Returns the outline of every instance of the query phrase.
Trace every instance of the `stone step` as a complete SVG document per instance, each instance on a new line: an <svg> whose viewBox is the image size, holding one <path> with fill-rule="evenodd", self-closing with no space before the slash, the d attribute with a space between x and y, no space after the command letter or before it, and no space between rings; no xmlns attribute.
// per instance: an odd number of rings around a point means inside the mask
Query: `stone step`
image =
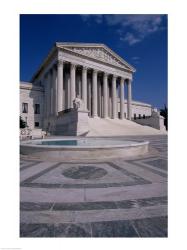
<svg viewBox="0 0 187 250"><path fill-rule="evenodd" d="M106 118L108 119L103 119L96 117L98 118L89 118L88 122L89 126L89 132L86 136L104 136L123 135L155 135L164 134L167 133L150 127L148 126L143 126L132 121L130 121L126 119L122 120L118 119L112 119Z"/></svg>

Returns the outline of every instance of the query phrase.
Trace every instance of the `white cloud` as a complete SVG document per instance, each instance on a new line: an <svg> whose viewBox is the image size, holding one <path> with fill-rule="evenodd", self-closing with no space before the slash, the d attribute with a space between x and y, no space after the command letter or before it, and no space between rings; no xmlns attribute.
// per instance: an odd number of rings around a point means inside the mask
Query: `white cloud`
<svg viewBox="0 0 187 250"><path fill-rule="evenodd" d="M123 41L130 43L128 44L131 45L135 44L141 41L140 39L135 37L132 33L127 33L124 37L120 37L120 40Z"/></svg>
<svg viewBox="0 0 187 250"><path fill-rule="evenodd" d="M134 56L130 59L134 62L132 63L138 64L140 61L140 57L136 56Z"/></svg>
<svg viewBox="0 0 187 250"><path fill-rule="evenodd" d="M89 21L90 18L99 24L103 22L104 21L110 26L116 26L117 28L117 32L119 35L119 39L126 42L130 45L133 45L140 42L146 37L153 33L163 30L162 22L163 18L163 15L123 15L117 14L111 15L113 14L109 15L82 15L83 21ZM128 33L127 31L128 28Z"/></svg>
<svg viewBox="0 0 187 250"><path fill-rule="evenodd" d="M99 24L103 22L103 15L99 14L82 14L81 17L83 21L88 22L92 19L94 21Z"/></svg>

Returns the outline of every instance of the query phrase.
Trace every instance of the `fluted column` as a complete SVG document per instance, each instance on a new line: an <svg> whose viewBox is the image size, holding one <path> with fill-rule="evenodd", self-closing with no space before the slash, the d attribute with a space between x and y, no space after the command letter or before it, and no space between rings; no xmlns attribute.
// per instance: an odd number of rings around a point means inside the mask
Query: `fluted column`
<svg viewBox="0 0 187 250"><path fill-rule="evenodd" d="M75 79L76 65L72 64L71 63L70 70L70 93L71 91L70 96L71 109L72 107L73 109L73 101L76 97L75 84Z"/></svg>
<svg viewBox="0 0 187 250"><path fill-rule="evenodd" d="M124 80L125 79L121 78L120 83L120 119L124 119Z"/></svg>
<svg viewBox="0 0 187 250"><path fill-rule="evenodd" d="M57 77L56 66L54 66L53 69L53 75L52 79L53 89L53 101L52 99L53 105L53 110L52 114L55 115L57 114Z"/></svg>
<svg viewBox="0 0 187 250"><path fill-rule="evenodd" d="M131 115L132 113L131 108L132 94L131 84L131 80L129 80L127 86L128 86L128 90L127 105L127 110L128 120L131 120Z"/></svg>
<svg viewBox="0 0 187 250"><path fill-rule="evenodd" d="M62 111L63 107L63 61L58 61L57 70L57 110L58 112Z"/></svg>
<svg viewBox="0 0 187 250"><path fill-rule="evenodd" d="M91 94L92 96L91 91L91 78L88 77L88 92L87 105L89 113L89 117L91 117L92 113L91 100Z"/></svg>
<svg viewBox="0 0 187 250"><path fill-rule="evenodd" d="M104 73L103 80L103 103L104 101L103 106L103 117L106 118L108 117L108 74L106 73Z"/></svg>
<svg viewBox="0 0 187 250"><path fill-rule="evenodd" d="M47 93L46 92L47 96L46 106L47 112L47 118L49 118L50 114L50 70L47 74L47 80L46 84L47 83L46 87L46 91Z"/></svg>
<svg viewBox="0 0 187 250"><path fill-rule="evenodd" d="M50 73L51 71L50 75L51 73L50 78L50 115L54 114L53 113L53 91L54 93L53 84L53 70L51 69Z"/></svg>
<svg viewBox="0 0 187 250"><path fill-rule="evenodd" d="M82 97L85 107L86 109L87 107L87 68L85 67L83 67L82 72Z"/></svg>
<svg viewBox="0 0 187 250"><path fill-rule="evenodd" d="M92 106L93 113L93 117L97 117L98 116L97 111L97 104L98 106L97 100L98 102L97 93L97 70L93 70L92 79L92 102L93 108Z"/></svg>
<svg viewBox="0 0 187 250"><path fill-rule="evenodd" d="M115 119L116 117L116 110L117 100L116 95L117 97L116 92L116 79L117 77L113 75L112 84L112 118Z"/></svg>

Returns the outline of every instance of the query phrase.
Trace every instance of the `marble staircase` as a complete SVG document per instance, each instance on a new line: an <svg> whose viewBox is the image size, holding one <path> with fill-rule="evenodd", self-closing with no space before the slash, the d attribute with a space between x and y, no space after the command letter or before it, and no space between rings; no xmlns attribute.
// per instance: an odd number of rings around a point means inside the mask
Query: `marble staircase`
<svg viewBox="0 0 187 250"><path fill-rule="evenodd" d="M128 120L126 119L122 120L118 119L112 119L106 118L108 119L94 118L89 118L88 121L89 128L89 132L86 136L111 136L130 135L153 135L166 134L166 132L165 131L161 131L148 126L144 126Z"/></svg>

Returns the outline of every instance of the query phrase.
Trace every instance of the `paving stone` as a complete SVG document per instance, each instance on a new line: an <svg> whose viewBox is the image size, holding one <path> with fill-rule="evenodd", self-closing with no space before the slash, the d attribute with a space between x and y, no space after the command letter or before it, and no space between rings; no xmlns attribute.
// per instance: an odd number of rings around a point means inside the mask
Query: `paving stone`
<svg viewBox="0 0 187 250"><path fill-rule="evenodd" d="M73 167L62 172L63 175L69 178L76 179L95 179L100 178L106 175L107 173L107 171L105 169L96 167L94 166L79 166L77 167Z"/></svg>
<svg viewBox="0 0 187 250"><path fill-rule="evenodd" d="M167 237L167 217L155 217L153 218L149 218L138 220L131 221L131 223L138 233L139 236L142 237Z"/></svg>
<svg viewBox="0 0 187 250"><path fill-rule="evenodd" d="M137 200L138 205L141 207L147 206L162 205L166 205L167 203L167 197L150 197L152 198L142 199Z"/></svg>
<svg viewBox="0 0 187 250"><path fill-rule="evenodd" d="M21 222L20 229L20 237L54 237L54 225L50 224L22 224Z"/></svg>
<svg viewBox="0 0 187 250"><path fill-rule="evenodd" d="M42 202L42 203L26 202L21 202L20 205L20 210L23 211L37 211L50 210L53 206L54 203L48 203Z"/></svg>
<svg viewBox="0 0 187 250"><path fill-rule="evenodd" d="M152 166L160 169L167 170L167 161L163 159L156 159L158 160L149 161L145 163L148 164Z"/></svg>
<svg viewBox="0 0 187 250"><path fill-rule="evenodd" d="M109 209L113 209L117 208L117 206L115 202L84 202L80 203L56 203L53 207L53 211L56 210L71 210L75 211L84 210L92 210Z"/></svg>
<svg viewBox="0 0 187 250"><path fill-rule="evenodd" d="M127 209L136 207L140 207L151 206L167 204L167 197L151 197L151 198L129 200L127 200L116 201L116 202L112 201L88 202L83 202L63 203L48 203L40 202L42 203L25 202L21 202L20 207L21 211L42 211L47 210L58 211L70 211L91 210L112 209L119 209L117 208L123 209L127 208Z"/></svg>
<svg viewBox="0 0 187 250"><path fill-rule="evenodd" d="M92 236L95 237L138 237L138 235L132 226L129 221L109 221L105 222L99 222L91 223L92 231Z"/></svg>
<svg viewBox="0 0 187 250"><path fill-rule="evenodd" d="M54 232L55 237L91 237L91 227L90 225L85 223L86 224L63 224L55 225Z"/></svg>

